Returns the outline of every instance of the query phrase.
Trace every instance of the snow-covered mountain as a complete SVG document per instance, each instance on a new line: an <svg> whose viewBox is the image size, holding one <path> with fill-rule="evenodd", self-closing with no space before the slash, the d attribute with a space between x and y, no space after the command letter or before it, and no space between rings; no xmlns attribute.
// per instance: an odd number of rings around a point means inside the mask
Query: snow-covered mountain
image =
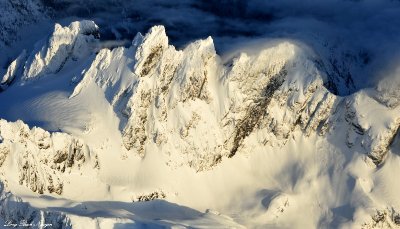
<svg viewBox="0 0 400 229"><path fill-rule="evenodd" d="M351 76L343 76L337 67L345 70L348 62L335 63L303 43L287 39L270 39L256 46L248 46L223 57L216 53L212 37L195 41L180 50L170 44L164 26L154 26L144 35L138 33L128 47L105 48L99 37L99 28L93 21L79 21L64 27L56 23L50 36L37 42L32 50L25 50L10 63L1 79L0 116L10 120L0 120L0 135L1 217L5 224L25 222L37 225L51 224L60 228L139 228L146 225L155 227L234 228L400 228L400 187L394 174L400 172L399 144L400 108L398 101L398 87L384 80L375 88L363 89L347 96L339 96L335 85L350 87ZM356 58L351 67L363 61Z"/></svg>

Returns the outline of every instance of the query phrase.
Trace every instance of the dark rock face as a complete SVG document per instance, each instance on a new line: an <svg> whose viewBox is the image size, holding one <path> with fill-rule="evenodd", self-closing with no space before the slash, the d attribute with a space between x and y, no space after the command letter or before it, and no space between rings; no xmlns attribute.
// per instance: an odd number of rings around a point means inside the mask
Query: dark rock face
<svg viewBox="0 0 400 229"><path fill-rule="evenodd" d="M137 199L132 201L134 202L143 202L150 201L158 199L165 199L166 197L165 193L162 191L156 191L146 195L141 195L136 198Z"/></svg>
<svg viewBox="0 0 400 229"><path fill-rule="evenodd" d="M255 127L259 124L260 120L266 115L266 111L269 104L275 91L279 89L279 88L283 83L287 74L286 70L283 68L280 73L273 77L262 92L261 97L257 100L253 106L249 108L245 117L240 123L236 126L234 136L233 145L228 156L229 158L235 155L243 140L252 133Z"/></svg>
<svg viewBox="0 0 400 229"><path fill-rule="evenodd" d="M5 45L9 45L16 40L21 26L30 24L47 17L47 8L43 5L41 1L37 0L4 0L0 2L0 12L2 16L0 18L0 46L2 41Z"/></svg>

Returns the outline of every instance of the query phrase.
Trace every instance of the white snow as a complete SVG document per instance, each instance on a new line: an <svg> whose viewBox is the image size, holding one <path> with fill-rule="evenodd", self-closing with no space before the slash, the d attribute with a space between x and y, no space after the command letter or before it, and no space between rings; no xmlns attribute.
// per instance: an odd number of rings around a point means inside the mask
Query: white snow
<svg viewBox="0 0 400 229"><path fill-rule="evenodd" d="M393 143L400 125L400 106L388 106L379 99L380 92L374 89L364 89L346 97L335 96L325 88L326 73L315 64L316 55L304 45L287 40L268 41L256 51L252 48L241 50L224 59L216 54L212 38L196 41L179 51L169 43L163 26L152 27L146 35L138 34L130 47L97 50L95 34L97 27L92 21L73 22L68 28L57 25L48 41L41 42L28 58L24 73L18 73L19 60L12 63L3 81L8 83L13 76L17 80L0 94L0 102L16 98L13 103L4 103L0 116L24 120L13 122L0 120L0 177L4 186L0 203L2 220L22 220L31 212L35 215L34 222L48 222L76 228L138 228L147 226L181 228L378 228L381 224L399 227L395 217L400 210L399 198L400 186L395 180L400 161L399 155L393 152ZM376 223L376 218L381 214L393 214ZM52 132L33 126L39 124ZM137 200L157 198L144 203ZM62 191L57 190L61 183Z"/></svg>
<svg viewBox="0 0 400 229"><path fill-rule="evenodd" d="M38 51L31 54L27 61L27 64L24 68L23 80L31 80L39 77L45 74L54 74L59 72L69 58L77 60L86 57L90 54L90 43L93 43L95 38L92 36L98 32L98 26L92 21L84 21L80 22L73 22L67 27L63 27L59 24L55 24L54 31L47 43L41 47Z"/></svg>

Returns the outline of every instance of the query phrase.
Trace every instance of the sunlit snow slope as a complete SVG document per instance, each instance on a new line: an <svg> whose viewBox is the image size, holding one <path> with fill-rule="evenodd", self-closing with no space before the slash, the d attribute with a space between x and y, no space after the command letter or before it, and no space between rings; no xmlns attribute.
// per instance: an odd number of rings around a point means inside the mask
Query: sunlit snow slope
<svg viewBox="0 0 400 229"><path fill-rule="evenodd" d="M294 41L277 39L266 41L258 47L245 48L224 57L217 56L212 37L196 41L179 50L170 45L163 26L152 27L146 35L138 34L129 47L103 48L99 40L98 26L93 21L80 21L64 27L57 24L49 37L38 42L32 50L23 51L9 66L1 80L0 141L1 217L3 222L19 222L24 219L31 223L57 225L61 228L139 228L143 227L250 228L400 228L400 184L396 178L400 171L399 133L400 121L400 104L396 87L384 81L376 88L365 89L345 97L334 96L325 86L330 79L321 58L305 45Z"/></svg>

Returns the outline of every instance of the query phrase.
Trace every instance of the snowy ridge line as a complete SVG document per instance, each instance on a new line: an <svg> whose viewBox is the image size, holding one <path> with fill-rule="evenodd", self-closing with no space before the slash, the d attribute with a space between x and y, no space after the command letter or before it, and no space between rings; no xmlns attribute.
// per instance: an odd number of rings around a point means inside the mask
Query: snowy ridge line
<svg viewBox="0 0 400 229"><path fill-rule="evenodd" d="M68 59L69 58L76 60L87 57L93 51L93 44L98 36L98 26L92 21L73 22L67 27L63 27L58 24L55 25L54 30L47 44L43 45L36 53L32 53L28 59L24 68L25 69L22 77L25 81L34 79L46 74L55 74L61 70Z"/></svg>
<svg viewBox="0 0 400 229"><path fill-rule="evenodd" d="M16 60L2 81L7 83L0 95L0 100L22 95L15 104L5 104L4 115L33 112L25 121L30 124L51 122L49 126L70 133L52 132L36 127L30 128L21 121L14 122L0 121L0 175L5 189L31 203L34 208L46 210L42 206L49 203L57 206L52 210L67 214L72 223L87 222L94 228L103 226L107 228L132 226L132 221L144 219L144 225L202 227L229 225L240 228L239 223L249 227L342 228L378 228L383 225L398 227L399 187L393 175L399 172L399 143L400 110L396 86L385 89L390 82L384 82L377 88L368 88L344 97L336 95L327 86L334 76L319 63L319 56L304 45L290 40L272 40L254 49L246 48L224 60L217 54L211 37L193 42L180 50L169 44L164 26L154 26L145 35L137 34L131 46L97 50L96 25L84 20L59 29L45 42L39 43L34 51L27 51L26 59L35 60L38 64ZM23 71L32 67L35 71L27 84ZM51 115L36 110L52 109ZM79 32L81 28L88 28L88 32ZM55 198L50 200L45 198L44 194ZM302 212L310 217L304 217L297 212Z"/></svg>
<svg viewBox="0 0 400 229"><path fill-rule="evenodd" d="M73 22L67 27L63 27L59 24L55 24L54 29L47 42L41 41L37 42L34 50L27 54L25 50L10 64L2 78L0 86L1 90L5 90L14 80L17 76L22 78L20 83L24 84L35 79L37 79L44 75L57 74L64 66L69 59L76 61L86 58L92 53L96 51L98 44L98 26L92 21Z"/></svg>
<svg viewBox="0 0 400 229"><path fill-rule="evenodd" d="M220 57L216 54L212 38L196 41L180 51L169 45L164 26L155 26L144 36L139 33L135 38L130 48L101 49L90 66L82 70L81 80L75 87L69 98L77 97L82 90L87 90L93 82L103 89L107 99L120 119L120 129L126 150L134 152L144 158L147 145L155 144L163 153L184 152L186 159L176 164L189 164L197 170L207 169L219 163L223 157L232 157L244 143L246 138L255 138L258 144L284 144L295 129L299 128L309 135L313 132L318 132L323 135L328 131L331 135L335 135L334 131L329 131L332 125L342 125L342 115L351 126L357 126L357 113L359 108L351 106L363 91L344 98L333 95L325 87L328 73L321 71L321 63L315 61L318 57L300 45L285 41L275 43L254 54L239 53L227 64L221 63ZM33 79L41 75L57 74L59 70L70 57L74 60L87 56L94 51L91 44L95 41L97 26L91 21L73 22L69 27L61 28L58 24L47 45L44 45L38 53L33 52L28 59L33 59L25 64L22 80ZM384 136L372 127L368 128L359 126L358 131L348 130L346 144L351 148L358 141L362 149L377 165L382 162L396 133L396 120ZM19 72L15 68L20 65L21 56L11 64L7 73L3 78L3 82L8 82ZM199 141L194 136L203 130L210 136ZM178 121L171 118L184 110L185 114ZM281 74L278 85L273 78L275 74ZM348 106L341 106L343 98ZM177 149L171 145L181 145Z"/></svg>

